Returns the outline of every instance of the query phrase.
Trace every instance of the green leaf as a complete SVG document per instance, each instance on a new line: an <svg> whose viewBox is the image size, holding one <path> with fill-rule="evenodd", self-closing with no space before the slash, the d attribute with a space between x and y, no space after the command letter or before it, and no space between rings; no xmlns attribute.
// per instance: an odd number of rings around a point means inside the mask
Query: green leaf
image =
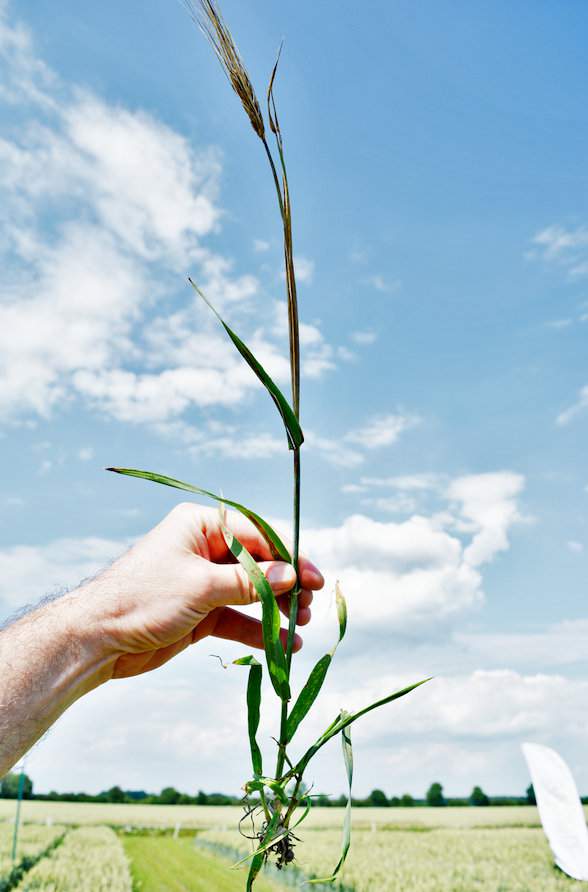
<svg viewBox="0 0 588 892"><path fill-rule="evenodd" d="M262 628L266 658L271 681L275 691L281 699L286 701L290 699L290 690L284 650L280 637L280 615L275 596L271 587L262 570L243 545L228 528L221 519L220 523L227 547L245 570L259 597L262 609Z"/></svg>
<svg viewBox="0 0 588 892"><path fill-rule="evenodd" d="M234 508L251 521L267 542L274 558L290 563L292 562L291 555L276 532L263 518L247 507L209 491L173 478L148 471L125 468L112 467L105 469L119 474L144 479L174 488L207 497Z"/></svg>
<svg viewBox="0 0 588 892"><path fill-rule="evenodd" d="M318 661L312 670L295 703L287 719L287 742L291 741L298 727L308 713L320 691L331 663L332 659L331 654L326 654Z"/></svg>
<svg viewBox="0 0 588 892"><path fill-rule="evenodd" d="M246 892L252 892L254 882L260 871L263 865L264 861L265 844L267 840L271 838L274 831L279 822L280 816L278 812L274 812L268 824L263 838L259 847L253 855L247 879ZM244 859L234 866L235 868L248 859Z"/></svg>
<svg viewBox="0 0 588 892"><path fill-rule="evenodd" d="M303 773L308 764L317 752L330 740L342 730L367 713L377 708L401 698L432 679L429 677L391 694L375 702L353 714L345 713L345 719L340 715L332 722L318 740L312 745L289 773L289 775L297 775Z"/></svg>
<svg viewBox="0 0 588 892"><path fill-rule="evenodd" d="M310 796L306 800L306 804L305 809L300 818L298 818L291 828L293 830L299 826L307 817L310 811L312 803Z"/></svg>
<svg viewBox="0 0 588 892"><path fill-rule="evenodd" d="M297 418L289 403L277 386L250 350L238 336L224 321L197 285L189 277L188 281L217 317L221 324L241 355L270 394L281 416L286 429L289 449L298 449L305 440Z"/></svg>
<svg viewBox="0 0 588 892"><path fill-rule="evenodd" d="M260 718L262 667L255 657L251 655L234 660L234 665L244 665L250 667L248 678L247 693L248 723L248 729L253 772L256 777L263 775L262 755L256 739Z"/></svg>
<svg viewBox="0 0 588 892"><path fill-rule="evenodd" d="M246 892L252 892L254 883L264 863L264 853L254 854L253 860L251 862L247 879Z"/></svg>
<svg viewBox="0 0 588 892"><path fill-rule="evenodd" d="M348 797L345 814L343 827L342 850L340 858L332 874L326 878L309 880L308 883L331 883L335 881L340 871L344 864L350 847L351 837L351 800L353 773L353 756L350 730L348 726L344 725L341 731L342 747L348 783ZM344 720L349 717L348 713L341 711L341 719Z"/></svg>
<svg viewBox="0 0 588 892"><path fill-rule="evenodd" d="M287 742L291 741L298 727L308 713L316 699L321 689L338 645L344 637L347 623L347 610L345 601L338 582L336 582L336 602L339 625L339 637L332 650L318 661L312 670L291 711L287 721Z"/></svg>

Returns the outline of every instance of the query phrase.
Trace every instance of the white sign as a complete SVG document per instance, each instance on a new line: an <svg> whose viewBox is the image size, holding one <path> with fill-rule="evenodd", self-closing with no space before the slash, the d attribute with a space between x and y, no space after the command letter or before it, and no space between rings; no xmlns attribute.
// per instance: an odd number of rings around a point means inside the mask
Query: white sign
<svg viewBox="0 0 588 892"><path fill-rule="evenodd" d="M588 881L588 833L583 809L574 780L569 768L557 752L546 746L530 743L523 743L522 749L528 765L534 789L541 822L554 856L555 862L560 869L574 879Z"/></svg>

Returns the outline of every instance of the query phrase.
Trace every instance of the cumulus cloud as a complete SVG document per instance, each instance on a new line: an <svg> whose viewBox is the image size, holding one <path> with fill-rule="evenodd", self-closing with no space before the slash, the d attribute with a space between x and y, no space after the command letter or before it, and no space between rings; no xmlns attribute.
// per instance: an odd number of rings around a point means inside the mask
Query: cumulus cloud
<svg viewBox="0 0 588 892"><path fill-rule="evenodd" d="M325 572L332 585L338 577L344 586L355 622L374 629L401 630L412 626L415 622L432 623L481 604L484 598L480 568L509 546L509 534L514 524L522 520L517 504L524 485L524 478L510 471L456 477L443 490L444 510L427 515L415 514L404 521L377 521L365 515L357 514L347 518L341 526L307 531L305 534L313 555ZM393 484L412 488L436 486L439 479L431 475L414 475L406 478L388 478Z"/></svg>
<svg viewBox="0 0 588 892"><path fill-rule="evenodd" d="M514 523L521 520L516 501L524 486L524 479L522 475L507 471L464 476L456 479L449 486L447 492L449 499L458 503L461 517L465 522L461 528L470 530L475 534L463 555L471 566L477 566L491 560L496 553L508 549L508 532Z"/></svg>
<svg viewBox="0 0 588 892"><path fill-rule="evenodd" d="M5 76L0 101L19 103L23 121L0 137L0 215L4 224L0 250L5 272L0 299L0 417L11 420L50 415L78 401L123 422L157 424L180 418L190 407L235 406L261 386L221 334L210 334L214 321L198 305L200 299L186 288L185 309L154 319L155 310L166 294L176 292L186 270L191 269L209 298L222 310L252 302L260 288L256 276L236 273L232 260L208 248L205 239L219 229L223 214L218 201L221 166L216 150L194 150L184 136L145 112L107 103L91 92L66 85L37 58L30 33L21 25L10 25L5 14L0 21L0 65ZM325 343L317 325L301 324L304 374L315 378L334 367L332 347ZM244 335L271 375L281 382L289 378L284 346L271 343L273 333L260 328ZM300 259L301 280L311 278L312 262ZM251 329L251 312L244 322Z"/></svg>

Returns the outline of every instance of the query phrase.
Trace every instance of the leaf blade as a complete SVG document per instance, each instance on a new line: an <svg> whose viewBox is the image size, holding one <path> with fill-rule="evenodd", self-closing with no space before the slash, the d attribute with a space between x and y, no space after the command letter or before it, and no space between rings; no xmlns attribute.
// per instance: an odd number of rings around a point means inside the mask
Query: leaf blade
<svg viewBox="0 0 588 892"><path fill-rule="evenodd" d="M353 769L353 755L350 730L348 726L344 726L341 731L342 741L342 748L348 783L348 797L343 826L341 856L333 872L329 877L312 879L307 882L312 884L323 883L334 883L346 860L350 848L351 840L351 811L352 791ZM349 714L342 711L341 717Z"/></svg>
<svg viewBox="0 0 588 892"><path fill-rule="evenodd" d="M372 710L405 696L417 688L431 680L430 676L391 694L353 714L346 713L346 717L343 721L339 715L328 727L323 734L306 752L291 771L290 774L296 774L303 773L308 764L317 752L330 740L344 728L350 725L359 718Z"/></svg>
<svg viewBox="0 0 588 892"><path fill-rule="evenodd" d="M222 504L228 505L238 511L251 521L267 542L274 558L291 564L292 560L290 553L277 533L266 520L246 506L202 488L171 477L153 472L135 469L115 467L105 469L121 475L144 479L184 491L208 497Z"/></svg>
<svg viewBox="0 0 588 892"><path fill-rule="evenodd" d="M297 418L290 404L272 379L247 346L235 332L230 328L193 280L189 278L189 283L214 313L238 351L267 390L275 404L282 418L285 427L290 449L298 449L304 441L304 436Z"/></svg>
<svg viewBox="0 0 588 892"><path fill-rule="evenodd" d="M227 547L245 570L258 595L262 609L262 627L266 660L271 682L278 696L283 700L290 700L290 689L284 649L280 637L280 615L275 596L268 581L260 567L247 550L221 519L220 524Z"/></svg>
<svg viewBox="0 0 588 892"><path fill-rule="evenodd" d="M287 724L287 742L291 741L298 727L308 713L320 691L331 663L332 659L331 654L326 654L316 663L300 693L288 717Z"/></svg>
<svg viewBox="0 0 588 892"><path fill-rule="evenodd" d="M249 655L233 661L235 665L249 666L246 700L248 713L248 731L253 772L255 777L260 777L263 773L262 755L256 737L260 721L262 667L255 657Z"/></svg>
<svg viewBox="0 0 588 892"><path fill-rule="evenodd" d="M287 720L287 742L291 741L298 727L308 713L315 701L321 689L324 682L334 655L345 634L347 622L347 612L346 603L338 581L335 588L337 612L339 625L339 636L331 651L320 658L313 668L294 705Z"/></svg>

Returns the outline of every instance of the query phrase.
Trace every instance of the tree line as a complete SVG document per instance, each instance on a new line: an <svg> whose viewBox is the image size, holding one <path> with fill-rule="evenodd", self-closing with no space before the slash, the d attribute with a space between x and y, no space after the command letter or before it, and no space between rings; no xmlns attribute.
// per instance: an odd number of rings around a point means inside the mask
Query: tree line
<svg viewBox="0 0 588 892"><path fill-rule="evenodd" d="M31 778L24 774L21 781L23 798L51 801L155 804L162 805L209 805L213 806L240 805L242 798L217 792L207 793L201 790L194 795L182 792L171 786L163 788L159 794L140 790L126 790L117 785L97 794L69 792L61 793L54 791L35 795ZM441 807L464 806L482 807L489 806L536 805L532 784L527 789L524 796L489 796L477 784L467 798L446 797L441 783L433 781L422 800L407 793L397 796L388 797L382 789L374 789L366 798L352 798L353 807L399 807L408 808L418 806ZM0 781L0 798L17 799L20 774L11 772ZM341 807L346 805L346 796L334 797L323 794L318 794L313 797L313 805L321 807ZM581 797L584 803L588 804L588 797Z"/></svg>

